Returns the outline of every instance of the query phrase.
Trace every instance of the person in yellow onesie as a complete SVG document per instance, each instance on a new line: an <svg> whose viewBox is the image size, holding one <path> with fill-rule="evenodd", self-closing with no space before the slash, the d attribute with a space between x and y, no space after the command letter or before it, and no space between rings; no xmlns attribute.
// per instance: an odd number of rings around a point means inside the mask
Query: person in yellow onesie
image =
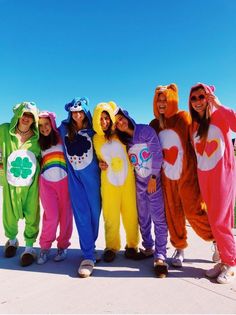
<svg viewBox="0 0 236 315"><path fill-rule="evenodd" d="M131 259L135 259L137 254L137 249L139 241L138 221L136 201L135 179L133 170L128 157L125 145L123 145L115 134L114 130L115 118L115 113L118 108L114 102L99 103L94 110L93 121L93 127L96 133L93 138L94 146L97 156L100 162L99 165L102 170L101 175L101 190L103 215L105 226L105 238L106 246L103 257L105 262L110 262L114 260L116 256L116 252L120 250L121 246L120 233L120 215L122 219L126 236L125 257Z"/></svg>

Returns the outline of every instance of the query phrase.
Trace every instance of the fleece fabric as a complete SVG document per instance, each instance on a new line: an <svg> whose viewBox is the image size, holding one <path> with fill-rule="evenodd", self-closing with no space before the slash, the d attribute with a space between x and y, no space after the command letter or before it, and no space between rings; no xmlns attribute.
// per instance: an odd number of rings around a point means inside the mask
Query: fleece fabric
<svg viewBox="0 0 236 315"><path fill-rule="evenodd" d="M39 223L40 215L39 208L38 185L38 177L40 169L39 163L38 161L40 157L40 148L38 142L38 111L36 105L31 102L23 102L13 107L14 115L10 123L5 123L0 126L0 147L2 150L3 168L4 172L3 177L3 223L5 234L8 239L15 239L18 233L18 223L19 219L25 219L24 237L26 246L32 246L36 240L39 230ZM34 121L33 129L34 135L23 144L17 139L15 131L19 118L21 118L24 112L29 112L33 114L35 122Z"/></svg>

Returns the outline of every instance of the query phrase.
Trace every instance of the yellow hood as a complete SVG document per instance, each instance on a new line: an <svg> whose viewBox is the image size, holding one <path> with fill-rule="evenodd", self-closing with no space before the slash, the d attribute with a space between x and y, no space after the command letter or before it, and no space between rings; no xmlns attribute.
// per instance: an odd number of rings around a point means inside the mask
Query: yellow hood
<svg viewBox="0 0 236 315"><path fill-rule="evenodd" d="M105 103L100 103L95 107L93 117L93 128L95 132L99 135L104 135L104 132L101 127L101 123L100 121L102 112L104 111L108 112L111 119L113 126L115 123L115 114L116 114L118 110L118 106L114 102L110 101L110 102Z"/></svg>

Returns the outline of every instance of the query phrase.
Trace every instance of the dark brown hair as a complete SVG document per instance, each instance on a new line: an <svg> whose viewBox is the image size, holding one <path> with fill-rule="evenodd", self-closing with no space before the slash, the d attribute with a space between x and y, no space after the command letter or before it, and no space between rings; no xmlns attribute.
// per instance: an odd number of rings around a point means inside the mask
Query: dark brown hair
<svg viewBox="0 0 236 315"><path fill-rule="evenodd" d="M127 145L132 137L127 134L126 132L121 132L117 127L116 129L116 133L120 141L125 145ZM123 116L124 117L128 120L128 127L133 130L134 130L134 127L132 123L128 117L124 115L122 111L121 112L120 108L116 115L118 115L118 114Z"/></svg>
<svg viewBox="0 0 236 315"><path fill-rule="evenodd" d="M197 122L199 125L197 132L197 136L201 137L199 138L201 139L205 139L207 138L210 122L210 117L207 112L207 107L206 109L203 117L198 116L200 115L194 110L190 100L190 113L193 122ZM190 98L192 93L200 89L204 89L203 88L202 86L197 86L191 90Z"/></svg>
<svg viewBox="0 0 236 315"><path fill-rule="evenodd" d="M68 137L70 142L73 142L77 133L77 127L76 123L73 119L71 114L70 120L68 124ZM83 129L87 128L88 124L89 126L89 121L85 113L84 112L85 116L83 120L83 124L82 127Z"/></svg>
<svg viewBox="0 0 236 315"><path fill-rule="evenodd" d="M110 124L107 130L103 131L106 139L109 140L110 140L113 134L114 134L114 130L113 132L112 127L113 123L108 112L106 111L101 112L104 113L109 116L110 120Z"/></svg>
<svg viewBox="0 0 236 315"><path fill-rule="evenodd" d="M41 150L44 150L42 151L49 149L51 146L56 145L58 144L59 140L59 136L56 131L52 128L52 129L49 135L47 136L45 136L40 133L39 134L39 140L38 140Z"/></svg>

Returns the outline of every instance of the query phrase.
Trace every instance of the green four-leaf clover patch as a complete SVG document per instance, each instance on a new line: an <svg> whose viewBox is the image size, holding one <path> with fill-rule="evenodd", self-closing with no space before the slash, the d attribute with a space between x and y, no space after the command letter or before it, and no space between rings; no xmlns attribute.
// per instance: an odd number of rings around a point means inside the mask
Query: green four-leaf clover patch
<svg viewBox="0 0 236 315"><path fill-rule="evenodd" d="M31 173L32 175L32 161L31 163L28 157L20 158L22 157L18 157L13 161L11 163L11 167L10 171L14 176L15 177L22 177L23 179L27 178Z"/></svg>

